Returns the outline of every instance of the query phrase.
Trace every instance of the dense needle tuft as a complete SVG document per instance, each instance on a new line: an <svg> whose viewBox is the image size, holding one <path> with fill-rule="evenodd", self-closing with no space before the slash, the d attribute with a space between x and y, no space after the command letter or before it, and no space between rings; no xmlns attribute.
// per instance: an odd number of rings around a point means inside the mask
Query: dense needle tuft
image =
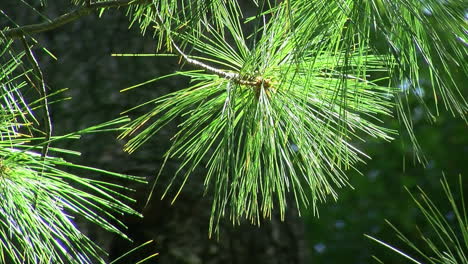
<svg viewBox="0 0 468 264"><path fill-rule="evenodd" d="M296 59L297 49L294 32L278 23L267 23L252 35L257 41L244 37L240 20L232 14L224 19L226 30L220 34L215 31L198 35L177 34L170 42L186 62L201 70L176 72L191 79L192 86L150 101L153 106L152 110L129 123L121 137L132 136L125 149L132 153L169 122L179 117L184 118L172 140L172 145L165 155L166 159L179 159L181 164L174 177L181 176L183 184L176 189L175 199L190 176L201 163L206 164L205 187L214 192L210 233L217 230L219 220L224 216L228 215L234 224L245 218L256 224L263 218L270 218L275 207L284 219L286 206L316 206L317 202L324 202L328 196L337 198L336 188L348 185L345 170L351 169L366 156L354 146L352 142L364 135L390 140L392 131L384 128L379 120L379 116L391 114L394 90L386 86L380 86L368 76L388 69L386 58L373 54L367 46L357 42L347 52L322 47L304 52L301 60ZM175 43L180 39L193 50L207 56L189 56ZM173 184L173 179L162 196L167 194ZM319 43L320 39L311 39L310 44ZM283 14L270 20L284 19Z"/></svg>

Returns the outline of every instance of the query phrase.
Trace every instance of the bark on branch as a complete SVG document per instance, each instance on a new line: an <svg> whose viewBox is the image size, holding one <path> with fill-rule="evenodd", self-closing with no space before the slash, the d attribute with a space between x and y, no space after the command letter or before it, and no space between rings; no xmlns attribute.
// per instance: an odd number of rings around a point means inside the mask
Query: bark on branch
<svg viewBox="0 0 468 264"><path fill-rule="evenodd" d="M112 1L107 1L87 4L68 13L62 15L48 22L41 23L23 26L9 29L1 31L0 38L11 39L20 38L23 36L52 30L74 21L81 17L99 9L104 8L114 8L123 7L143 2L145 2L141 0L110 0Z"/></svg>

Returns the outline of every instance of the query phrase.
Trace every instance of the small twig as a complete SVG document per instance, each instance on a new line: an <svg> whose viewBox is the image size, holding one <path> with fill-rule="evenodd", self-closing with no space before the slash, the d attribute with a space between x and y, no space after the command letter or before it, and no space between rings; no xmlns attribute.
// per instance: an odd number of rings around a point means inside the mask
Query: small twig
<svg viewBox="0 0 468 264"><path fill-rule="evenodd" d="M49 104L47 96L47 91L45 83L43 74L37 61L24 36L21 36L21 40L25 50L27 57L33 68L33 71L36 75L37 79L37 83L31 82L35 86L43 100L42 101L42 105L44 110L43 119L45 129L45 135L44 142L41 153L41 159L44 163L50 146L50 141L52 133L52 124L50 114ZM36 209L38 197L38 192L34 192L34 201L33 208ZM45 164L42 164L41 176L43 175L45 168Z"/></svg>
<svg viewBox="0 0 468 264"><path fill-rule="evenodd" d="M242 77L239 73L229 72L224 71L211 66L197 60L191 58L182 51L175 43L171 38L172 45L178 53L183 57L186 62L195 66L203 69L208 72L213 73L217 75L226 79L234 81L234 82L242 85L251 86L258 88L262 86L268 89L271 85L270 81L261 77L257 77L254 79L246 79Z"/></svg>
<svg viewBox="0 0 468 264"><path fill-rule="evenodd" d="M228 79L236 80L240 80L241 78L239 74L238 73L228 72L221 70L205 64L204 63L191 58L182 51L175 43L171 38L171 40L172 44L178 53L183 57L186 62L193 65L201 68L207 71L208 72L213 73L221 77Z"/></svg>
<svg viewBox="0 0 468 264"><path fill-rule="evenodd" d="M74 21L81 17L90 13L98 9L105 8L111 8L128 6L132 4L142 3L147 0L113 0L109 1L93 3L91 1L87 1L85 5L68 13L62 15L52 20L47 22L23 26L10 29L4 30L0 33L0 38L12 39L16 38L20 38L23 36L52 30Z"/></svg>
<svg viewBox="0 0 468 264"><path fill-rule="evenodd" d="M182 51L175 42L172 37L169 37L172 45L180 56L188 63L195 66L203 69L208 72L215 74L223 78L234 81L236 83L243 85L259 88L263 85L263 87L268 88L271 86L270 80L261 77L257 77L252 80L251 78L247 79L238 73L233 72L229 72L221 70L206 64L202 62L191 58ZM164 22L159 13L157 16L159 20L158 22L162 28L165 28Z"/></svg>
<svg viewBox="0 0 468 264"><path fill-rule="evenodd" d="M42 159L45 160L50 144L50 140L52 133L52 125L49 106L47 90L45 83L43 74L37 61L26 40L24 36L20 38L25 49L26 55L33 68L33 73L34 71L37 77L37 82L34 84L39 92L42 99L42 106L44 110L43 120L45 129L45 136L44 143L41 154Z"/></svg>

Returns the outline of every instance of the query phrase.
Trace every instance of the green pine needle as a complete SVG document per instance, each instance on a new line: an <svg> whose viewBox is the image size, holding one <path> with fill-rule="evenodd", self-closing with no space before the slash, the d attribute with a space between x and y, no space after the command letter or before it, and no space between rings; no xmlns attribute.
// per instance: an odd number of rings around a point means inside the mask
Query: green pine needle
<svg viewBox="0 0 468 264"><path fill-rule="evenodd" d="M371 74L387 70L383 57L372 55L369 48L356 44L347 53L323 49L309 51L301 61L295 58L296 49L294 36L289 29L274 23L267 24L257 33L263 37L250 49L241 29L241 24L235 14L231 14L223 21L227 30L219 34L214 30L197 36L182 34L174 35L205 56L189 57L173 44L187 62L205 69L211 73L191 71L177 73L191 79L192 86L150 101L154 106L152 110L130 122L121 137L132 136L124 149L132 153L168 123L181 116L184 120L172 140L172 146L165 155L165 159L181 159L181 165L163 195L168 193L176 177L181 176L184 183L176 189L175 199L190 176L201 163L206 164L205 186L215 192L209 233L216 232L220 218L228 214L233 223L238 223L244 218L258 225L261 218L269 218L276 207L283 219L290 199L299 207L303 205L315 207L329 196L337 198L336 188L348 185L345 171L352 168L366 156L351 143L364 135L389 140L394 132L382 126L379 116L391 115L392 100L395 90L378 85L368 78ZM234 45L227 43L226 38L234 39ZM206 64L219 66L227 70L214 68Z"/></svg>
<svg viewBox="0 0 468 264"><path fill-rule="evenodd" d="M115 216L122 214L139 214L122 201L135 202L121 192L133 191L119 184L114 184L94 178L89 178L67 172L63 169L69 167L78 169L83 172L92 171L98 172L102 175L121 178L132 181L141 181L141 179L134 177L70 163L60 158L49 156L42 158L40 154L30 150L24 150L31 138L20 138L14 142L7 140L1 141L0 148L0 240L4 242L0 246L0 257L3 263L41 263L45 262L64 263L103 263L102 257L104 253L101 249L77 229L73 221L74 216L82 217L88 221L96 224L102 228L126 237L119 229L126 227ZM11 148L11 145L25 145L20 149ZM11 131L8 134L10 138L15 131ZM6 128L2 127L3 135ZM57 150L51 147L51 151Z"/></svg>

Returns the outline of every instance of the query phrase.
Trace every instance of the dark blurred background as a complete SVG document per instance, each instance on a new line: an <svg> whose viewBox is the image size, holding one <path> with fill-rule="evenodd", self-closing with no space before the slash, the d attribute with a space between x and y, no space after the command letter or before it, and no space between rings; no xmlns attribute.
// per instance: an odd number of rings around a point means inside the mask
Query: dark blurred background
<svg viewBox="0 0 468 264"><path fill-rule="evenodd" d="M444 171L450 183L456 183L456 177L468 169L468 138L465 122L443 111L433 125L425 117L425 110L414 97L410 102L410 109L417 136L428 160L425 168L415 161L410 143L405 135L387 143L368 139L366 143L359 143L359 147L373 158L359 167L362 175L352 171L348 175L354 190L350 188L339 190L339 201L320 205L318 217L308 214L298 217L295 208L289 208L284 223L276 216L270 221L264 221L259 228L246 223L233 227L227 219L222 223L219 238L208 238L208 224L211 207L211 194L203 195L203 169L191 177L177 201L171 206L170 199L160 200L158 196L178 165L177 161L169 161L156 194L147 208L143 208L150 186L134 185L138 202L135 206L144 213L144 218L130 217L122 218L129 228L126 233L134 240L133 244L77 219L79 226L100 245L110 252L111 260L141 243L154 238L157 247L147 250L161 253L152 263L185 263L189 264L208 263L347 263L351 264L376 263L372 258L374 254L386 263L410 263L366 238L362 234L368 234L405 248L383 220L388 219L411 238L418 239L417 225L424 229L424 222L403 186L413 191L418 184L431 196L436 204L441 204L448 221L454 221L439 183ZM51 91L68 88L61 96L73 98L51 106L55 135L71 132L118 117L121 112L150 99L184 87L189 80L170 78L123 93L118 90L180 69L177 58L165 57L112 57L111 53L155 53L155 44L150 35L142 36L137 28L130 28L124 9L107 11L101 18L93 14L55 30L35 35L39 43L51 51L59 60L53 59L36 47L35 51ZM116 134L98 134L88 135L79 140L59 144L64 147L82 152L82 156L68 158L76 162L119 172L147 177L152 180L161 166L163 154L170 144L170 138L176 130L176 124L172 124L158 134L138 151L130 156L122 151L123 142L116 139ZM1 0L0 8L4 13L20 25L42 22L40 16L18 0ZM50 1L47 7L33 6L53 19L73 8L65 1ZM430 102L430 87L420 83L417 95ZM0 15L0 28L13 25L4 15ZM398 119L388 119L384 122L394 129L399 127ZM460 80L467 81L466 76L458 76Z"/></svg>

